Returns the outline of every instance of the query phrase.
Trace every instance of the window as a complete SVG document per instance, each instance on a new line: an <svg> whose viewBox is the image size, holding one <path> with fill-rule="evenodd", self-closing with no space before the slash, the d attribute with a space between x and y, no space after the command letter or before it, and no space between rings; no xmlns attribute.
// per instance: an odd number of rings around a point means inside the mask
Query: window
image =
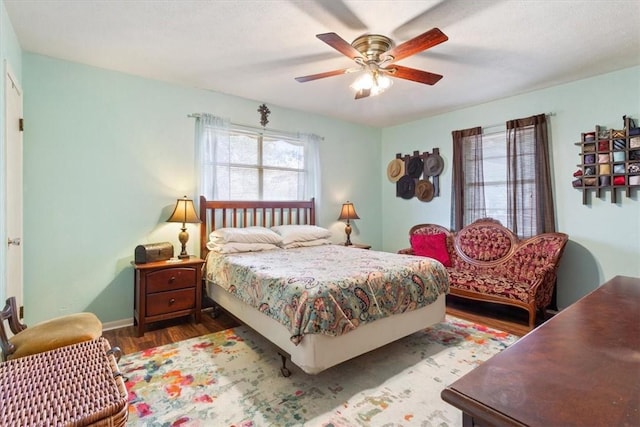
<svg viewBox="0 0 640 427"><path fill-rule="evenodd" d="M230 137L219 144L215 172L218 199L239 200L297 200L303 197L299 188L304 186L305 165L304 158L305 154L302 143L267 137L257 134L250 134L231 132Z"/></svg>
<svg viewBox="0 0 640 427"><path fill-rule="evenodd" d="M509 121L506 125L506 131L484 134L480 127L452 132L454 145L453 147L452 228L457 230L481 218L489 217L498 220L521 237L528 237L545 232L555 232L554 208L551 188L549 158L545 114L522 119Z"/></svg>
<svg viewBox="0 0 640 427"><path fill-rule="evenodd" d="M319 193L317 186L319 179L318 154L318 137L311 135L279 135L274 132L268 132L228 123L209 115L202 115L197 118L196 133L199 156L200 193L209 199L224 200L307 200Z"/></svg>
<svg viewBox="0 0 640 427"><path fill-rule="evenodd" d="M506 130L482 135L482 159L483 181L476 182L473 178L466 182L467 189L466 194L474 194L473 187L484 186L484 210L480 212L469 212L465 217L477 219L484 216L496 219L506 226L509 222L508 195L507 140ZM531 167L514 177L514 185L519 186L524 196L523 199L525 203L522 207L526 216L530 218L535 215L535 207L531 204L535 190L535 172ZM530 165L534 164L534 157L535 153L531 145L525 145L518 155L522 157L521 164ZM466 169L473 159L466 159Z"/></svg>

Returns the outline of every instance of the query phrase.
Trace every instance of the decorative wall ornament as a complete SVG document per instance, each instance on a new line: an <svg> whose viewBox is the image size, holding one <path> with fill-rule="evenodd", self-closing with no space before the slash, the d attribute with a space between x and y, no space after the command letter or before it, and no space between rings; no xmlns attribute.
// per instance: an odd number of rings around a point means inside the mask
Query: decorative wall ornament
<svg viewBox="0 0 640 427"><path fill-rule="evenodd" d="M387 176L390 182L396 182L396 197L400 197L406 199L410 199L414 197L423 202L428 202L440 195L439 186L439 176L442 172L444 167L444 160L439 154L439 148L434 148L431 153L425 152L414 151L412 155L404 155L398 152L395 158L389 164L387 168Z"/></svg>
<svg viewBox="0 0 640 427"><path fill-rule="evenodd" d="M260 105L257 111L261 114L260 123L264 128L269 123L268 118L268 116L271 112L267 106L265 105L267 104L263 104L261 105Z"/></svg>

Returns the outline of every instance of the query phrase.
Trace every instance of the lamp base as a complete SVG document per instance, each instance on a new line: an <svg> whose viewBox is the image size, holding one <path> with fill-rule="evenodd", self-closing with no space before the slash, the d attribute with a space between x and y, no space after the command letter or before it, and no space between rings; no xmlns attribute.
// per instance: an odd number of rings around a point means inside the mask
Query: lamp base
<svg viewBox="0 0 640 427"><path fill-rule="evenodd" d="M187 254L186 247L189 238L189 234L187 233L185 225L183 223L183 228L182 226L181 231L179 234L179 240L181 244L181 252L178 256L179 259L186 259L191 257Z"/></svg>
<svg viewBox="0 0 640 427"><path fill-rule="evenodd" d="M345 246L349 246L353 244L352 243L350 239L350 235L352 231L352 229L349 223L347 221L347 224L345 228L346 239Z"/></svg>

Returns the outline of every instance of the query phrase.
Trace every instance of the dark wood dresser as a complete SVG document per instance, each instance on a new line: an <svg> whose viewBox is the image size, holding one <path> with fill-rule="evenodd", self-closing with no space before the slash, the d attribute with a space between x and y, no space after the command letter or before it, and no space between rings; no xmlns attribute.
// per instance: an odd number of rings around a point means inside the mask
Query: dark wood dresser
<svg viewBox="0 0 640 427"><path fill-rule="evenodd" d="M490 359L458 380L442 391L442 399L463 411L463 427L480 426L640 426L640 278L616 276L524 337L508 349Z"/></svg>

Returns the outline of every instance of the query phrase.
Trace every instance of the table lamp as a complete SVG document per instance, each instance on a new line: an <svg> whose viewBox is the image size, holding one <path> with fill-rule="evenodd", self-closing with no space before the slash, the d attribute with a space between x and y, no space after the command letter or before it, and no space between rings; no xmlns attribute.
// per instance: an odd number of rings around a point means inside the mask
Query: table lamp
<svg viewBox="0 0 640 427"><path fill-rule="evenodd" d="M186 229L186 223L200 223L201 221L198 217L192 200L185 196L181 199L177 199L176 205L174 210L170 217L167 220L167 222L175 222L182 223L181 231L179 234L179 240L182 246L180 255L177 257L182 259L189 258L186 249L186 245L189 239L189 235Z"/></svg>
<svg viewBox="0 0 640 427"><path fill-rule="evenodd" d="M345 244L345 246L353 245L350 240L350 236L352 229L350 224L350 220L355 219L360 219L356 212L352 202L347 201L347 202L343 204L340 215L338 219L341 220L346 220L346 224L345 231L347 238Z"/></svg>

